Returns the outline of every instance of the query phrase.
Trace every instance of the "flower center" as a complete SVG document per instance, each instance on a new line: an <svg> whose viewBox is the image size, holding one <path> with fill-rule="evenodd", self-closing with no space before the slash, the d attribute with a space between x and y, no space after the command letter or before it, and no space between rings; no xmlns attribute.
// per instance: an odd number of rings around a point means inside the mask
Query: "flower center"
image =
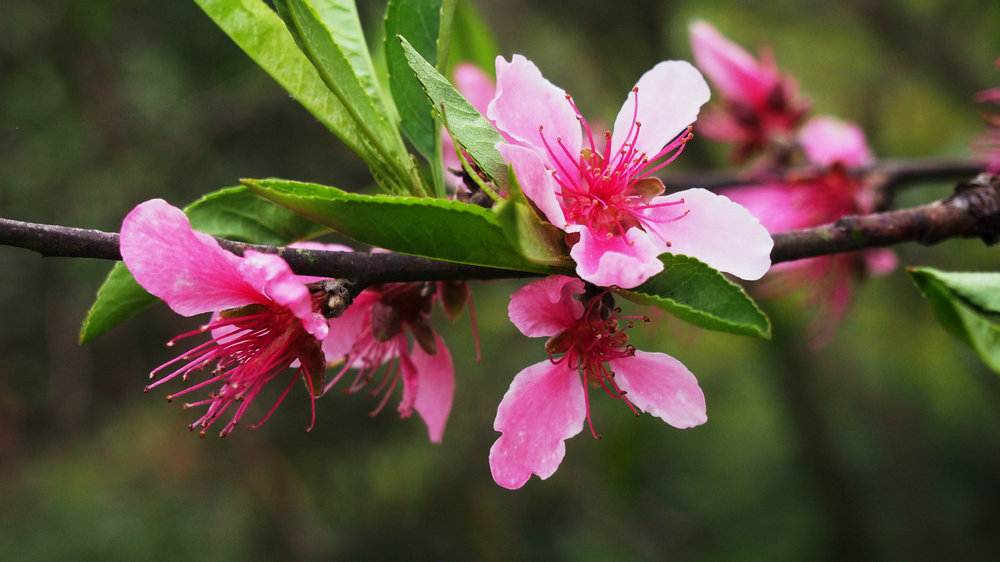
<svg viewBox="0 0 1000 562"><path fill-rule="evenodd" d="M207 399L183 404L184 408L208 406L205 414L188 427L193 431L198 426L203 438L208 427L234 404L239 404L231 420L220 433L220 438L230 434L251 403L265 385L297 360L301 363L297 372L273 406L261 420L250 427L255 428L267 420L284 398L301 374L309 389L312 400L312 421L307 430L311 429L315 421L315 396L319 394L325 369L325 361L319 341L304 329L301 321L286 307L270 304L254 304L224 311L197 330L178 336L166 344L171 347L179 340L208 332L212 334L211 339L150 372L150 379L168 367L180 364L178 368L145 388L146 392L178 376L187 381L190 374L214 364L209 378L167 397L167 401L217 383L222 383L217 391L210 392Z"/></svg>
<svg viewBox="0 0 1000 562"><path fill-rule="evenodd" d="M637 319L650 322L647 316L623 316L621 308L616 307L609 288L597 293L597 288L589 286L582 298L585 308L584 314L574 326L551 338L546 344L546 349L553 364L567 363L568 367L581 373L584 386L602 387L610 397L622 400L637 416L637 411L614 380L615 373L608 365L609 361L630 357L635 354L635 347L628 343L628 335L624 332L633 326L633 321ZM590 416L589 396L585 389L587 420L594 438L601 438L595 430Z"/></svg>
<svg viewBox="0 0 1000 562"><path fill-rule="evenodd" d="M612 133L605 131L603 146L599 148L590 126L580 113L570 96L565 96L586 134L585 144L578 155L572 154L559 136L551 144L545 135L543 127L539 125L539 135L554 168L551 172L559 187L558 191L568 223L586 225L594 234L610 238L621 235L628 241L628 229L635 227L645 230L653 222L671 222L686 216L686 211L665 219L659 213L654 219L645 212L652 208L682 205L684 200L652 202L664 192L663 182L651 175L676 159L692 136L690 127L653 155L637 151L636 144L643 126L638 120L638 87L633 89L634 105L632 122L621 146L612 146Z"/></svg>

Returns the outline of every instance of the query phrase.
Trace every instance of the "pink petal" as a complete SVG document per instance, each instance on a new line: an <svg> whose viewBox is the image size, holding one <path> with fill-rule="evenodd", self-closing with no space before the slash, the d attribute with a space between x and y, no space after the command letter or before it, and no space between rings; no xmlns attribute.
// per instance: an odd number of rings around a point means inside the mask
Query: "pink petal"
<svg viewBox="0 0 1000 562"><path fill-rule="evenodd" d="M504 433L492 446L489 457L491 472L497 484L509 489L517 489L524 485L532 473L545 480L555 472L565 454L565 440L582 431L586 413L584 391L579 374L562 363L558 365L545 361L526 368L517 374L499 406L493 429Z"/></svg>
<svg viewBox="0 0 1000 562"><path fill-rule="evenodd" d="M628 229L627 238L619 236L609 237L596 235L588 228L584 227L579 230L581 240L570 249L570 254L577 264L576 271L581 278L596 285L604 287L617 286L623 288L631 288L636 287L663 270L663 263L658 259L658 255L669 250L660 240L635 227Z"/></svg>
<svg viewBox="0 0 1000 562"><path fill-rule="evenodd" d="M734 202L746 208L771 233L780 232L812 226L813 210L795 204L794 192L797 186L775 183L765 185L736 188L726 190L726 195Z"/></svg>
<svg viewBox="0 0 1000 562"><path fill-rule="evenodd" d="M770 266L770 253L774 243L766 229L746 209L723 196L714 194L704 189L696 188L653 199L652 204L662 201L684 199L686 208L691 212L679 220L654 224L650 227L670 245L669 252L694 257L714 268L748 280L755 280L764 275ZM660 213L676 214L675 207L655 207L647 210L646 216L654 219Z"/></svg>
<svg viewBox="0 0 1000 562"><path fill-rule="evenodd" d="M634 356L613 360L608 362L615 374L614 380L626 394L627 399L640 409L661 419L673 427L690 428L707 422L705 397L695 377L681 362L666 354L646 352L637 350Z"/></svg>
<svg viewBox="0 0 1000 562"><path fill-rule="evenodd" d="M704 72L725 98L740 101L752 105L765 96L778 77L773 70L764 68L751 54L719 33L711 24L699 20L690 26L691 45L696 65Z"/></svg>
<svg viewBox="0 0 1000 562"><path fill-rule="evenodd" d="M381 298L379 294L369 290L363 290L340 317L328 319L329 333L322 343L324 354L328 362L334 362L345 356L356 342L365 326L365 320L370 318L372 305Z"/></svg>
<svg viewBox="0 0 1000 562"><path fill-rule="evenodd" d="M499 56L496 60L497 85L495 98L488 105L487 116L502 131L518 142L533 148L544 158L547 154L542 141L542 133L559 161L566 161L572 164L579 156L582 138L581 126L571 105L567 100L565 91L545 79L533 63L521 55L514 55L509 63ZM560 138L570 156L566 156L556 143ZM543 132L538 132L541 125Z"/></svg>
<svg viewBox="0 0 1000 562"><path fill-rule="evenodd" d="M140 285L152 294L164 300L173 311L185 316L237 307L254 303L265 304L269 301L260 293L260 287L253 287L245 281L240 271L241 258L221 248L213 237L193 230L184 212L159 199L155 199L140 204L125 217L121 230L120 247L124 262Z"/></svg>
<svg viewBox="0 0 1000 562"><path fill-rule="evenodd" d="M412 414L413 408L421 388L420 381L420 373L413 361L412 357L407 348L408 344L405 334L401 333L389 342L398 350L400 362L400 369L403 385L403 390L401 400L397 408L401 418L407 418Z"/></svg>
<svg viewBox="0 0 1000 562"><path fill-rule="evenodd" d="M301 320L306 331L321 340L327 336L328 330L327 319L313 310L312 296L301 278L293 273L285 261L277 255L263 253L247 249L239 269L245 281L275 302L288 308L295 316Z"/></svg>
<svg viewBox="0 0 1000 562"><path fill-rule="evenodd" d="M866 264L868 273L877 276L885 275L893 271L898 266L898 256L891 250L883 248L863 250L862 255Z"/></svg>
<svg viewBox="0 0 1000 562"><path fill-rule="evenodd" d="M631 90L615 121L611 145L617 149L625 142L633 138L633 122L641 123L640 131L634 143L636 150L652 158L670 141L696 120L701 106L710 99L710 90L701 73L686 61L662 61L644 74L636 84L637 92ZM636 108L636 96L639 104Z"/></svg>
<svg viewBox="0 0 1000 562"><path fill-rule="evenodd" d="M430 441L436 443L441 442L452 405L455 386L454 368L450 353L443 340L435 334L437 341L437 352L434 356L426 354L419 345L415 345L410 357L412 366L419 375L419 388L413 406L427 425ZM404 371L404 385L407 377Z"/></svg>
<svg viewBox="0 0 1000 562"><path fill-rule="evenodd" d="M452 73L453 82L456 88L470 103L475 109L485 116L489 104L495 94L496 88L494 81L488 74L478 67L469 63L461 63L455 67Z"/></svg>
<svg viewBox="0 0 1000 562"><path fill-rule="evenodd" d="M565 276L553 275L526 285L511 295L508 311L512 323L525 335L531 337L553 336L575 325L584 312L582 303L573 297L584 292L583 282L578 279Z"/></svg>
<svg viewBox="0 0 1000 562"><path fill-rule="evenodd" d="M807 158L814 163L826 166L838 162L850 167L870 165L874 160L873 154L868 146L864 132L858 125L830 117L816 117L807 122L802 128L799 134L799 139Z"/></svg>
<svg viewBox="0 0 1000 562"><path fill-rule="evenodd" d="M503 143L499 143L495 146L504 159L513 166L519 184L526 197L534 203L542 212L546 219L558 228L565 229L566 221L565 216L556 194L557 184L545 162L536 152L530 149L515 145Z"/></svg>
<svg viewBox="0 0 1000 562"><path fill-rule="evenodd" d="M456 147L454 142L447 130L443 130L441 139L442 145L442 164L444 171L444 177L446 185L453 189L463 185L463 180L461 176L452 172L452 170L462 170L461 160L456 152Z"/></svg>

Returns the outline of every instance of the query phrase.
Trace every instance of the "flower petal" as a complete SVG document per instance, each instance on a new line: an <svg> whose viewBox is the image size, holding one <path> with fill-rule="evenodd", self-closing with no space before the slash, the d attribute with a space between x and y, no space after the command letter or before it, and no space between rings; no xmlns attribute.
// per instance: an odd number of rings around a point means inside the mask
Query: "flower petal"
<svg viewBox="0 0 1000 562"><path fill-rule="evenodd" d="M634 136L633 123L641 124L638 136L634 141L636 151L652 158L670 141L696 120L701 106L710 99L710 90L701 73L687 61L662 61L644 74L636 84L637 91L631 91L616 118L611 144L616 149Z"/></svg>
<svg viewBox="0 0 1000 562"><path fill-rule="evenodd" d="M574 110L566 98L566 92L545 79L533 62L520 55L514 55L509 63L501 57L496 58L496 69L497 83L495 96L487 108L487 117L496 124L498 129L518 142L535 149L541 157L546 157L547 152L542 141L542 133L558 160L569 162L571 167L575 169L575 160L579 155L582 139L581 127ZM566 155L556 144L559 138L570 156ZM540 134L539 127L544 129Z"/></svg>
<svg viewBox="0 0 1000 562"><path fill-rule="evenodd" d="M301 278L293 273L288 265L280 256L247 250L240 265L240 272L245 280L275 302L285 306L301 321L306 331L321 340L327 336L328 330L327 319L313 310L312 296Z"/></svg>
<svg viewBox="0 0 1000 562"><path fill-rule="evenodd" d="M269 301L260 291L260 287L252 286L244 280L239 268L243 258L221 248L213 237L193 230L188 219L182 211L160 199L154 199L140 204L125 217L121 230L120 247L124 262L135 278L147 291L163 300L177 313L186 316L238 307L250 304L265 304Z"/></svg>
<svg viewBox="0 0 1000 562"><path fill-rule="evenodd" d="M488 74L474 64L468 63L461 63L456 66L452 73L453 82L456 88L469 102L475 109L485 116L489 104L495 94L496 88L494 81Z"/></svg>
<svg viewBox="0 0 1000 562"><path fill-rule="evenodd" d="M719 33L712 25L703 21L696 21L690 27L691 47L697 65L708 77L725 98L740 101L751 105L766 96L768 91L778 78L773 70L763 68L751 54Z"/></svg>
<svg viewBox="0 0 1000 562"><path fill-rule="evenodd" d="M794 195L801 186L778 183L762 184L764 185L734 188L726 190L726 196L736 203L746 208L771 233L797 229L815 225L813 221L817 200L808 197L800 199Z"/></svg>
<svg viewBox="0 0 1000 562"><path fill-rule="evenodd" d="M863 130L856 124L826 116L813 118L804 125L799 134L800 143L807 158L814 163L827 166L837 162L850 167L869 165L874 161L874 157L868 145Z"/></svg>
<svg viewBox="0 0 1000 562"><path fill-rule="evenodd" d="M617 286L623 288L634 288L664 269L663 263L656 257L668 249L656 238L634 226L627 233L627 238L620 236L611 237L595 236L589 228L580 228L580 240L570 249L570 255L577 262L576 272L583 279L601 287Z"/></svg>
<svg viewBox="0 0 1000 562"><path fill-rule="evenodd" d="M449 414L452 406L455 386L455 375L451 356L441 337L435 334L437 341L437 354L428 355L419 345L415 345L410 357L411 361L402 363L404 386L408 378L404 370L411 367L417 370L419 381L419 388L412 406L421 416L428 428L430 441L436 443L441 442Z"/></svg>
<svg viewBox="0 0 1000 562"><path fill-rule="evenodd" d="M534 150L515 145L504 143L499 143L495 146L504 159L512 165L517 176L518 182L525 196L532 201L552 224L561 229L565 229L566 221L565 215L556 194L557 184L545 162Z"/></svg>
<svg viewBox="0 0 1000 562"><path fill-rule="evenodd" d="M893 271L898 266L898 257L892 250L885 248L875 248L862 251L862 254L867 270L868 274L878 276L885 275Z"/></svg>
<svg viewBox="0 0 1000 562"><path fill-rule="evenodd" d="M677 428L690 428L707 422L705 397L695 377L681 362L666 354L641 351L637 350L634 356L613 360L608 362L615 374L614 380L622 390L626 392L626 397L635 406Z"/></svg>
<svg viewBox="0 0 1000 562"><path fill-rule="evenodd" d="M649 225L662 239L671 244L669 252L694 257L714 268L747 280L756 280L765 274L770 266L770 253L774 243L766 229L743 207L723 196L714 194L704 189L695 188L652 200L654 206L660 198L664 201L683 199L686 207L690 212L682 218L669 222L655 222L658 214L668 212L673 217L676 213L675 207L652 207L645 213L653 222Z"/></svg>
<svg viewBox="0 0 1000 562"><path fill-rule="evenodd" d="M512 294L508 309L509 316L512 322L524 335L531 337L553 336L575 325L584 312L582 303L573 296L584 293L584 285L581 280L565 276L553 275L526 285Z"/></svg>
<svg viewBox="0 0 1000 562"><path fill-rule="evenodd" d="M565 362L557 365L545 361L528 367L517 374L499 406L493 429L504 433L491 447L489 459L492 474L497 484L509 489L521 488L533 473L545 480L555 472L565 454L565 440L582 431L586 413L584 391L579 375L575 370L567 368Z"/></svg>

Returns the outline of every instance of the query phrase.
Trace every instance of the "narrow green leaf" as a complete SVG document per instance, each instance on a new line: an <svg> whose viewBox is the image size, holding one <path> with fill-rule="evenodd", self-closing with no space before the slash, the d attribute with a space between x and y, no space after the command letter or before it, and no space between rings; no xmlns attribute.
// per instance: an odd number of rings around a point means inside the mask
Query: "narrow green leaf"
<svg viewBox="0 0 1000 562"><path fill-rule="evenodd" d="M422 85L425 93L431 101L436 112L443 113L442 120L455 141L464 148L483 172L497 185L506 185L507 175L507 165L494 146L504 140L500 134L450 83L407 42L405 38L400 38L406 59Z"/></svg>
<svg viewBox="0 0 1000 562"><path fill-rule="evenodd" d="M245 187L239 186L220 190L207 195L185 208L194 229L227 239L262 244L281 245L316 236L328 229L256 195ZM117 263L100 288L95 301L83 322L80 337L81 344L90 341L158 300L139 286L123 263Z"/></svg>
<svg viewBox="0 0 1000 562"><path fill-rule="evenodd" d="M401 253L467 264L541 273L561 272L552 267L534 263L527 259L508 241L496 216L491 210L461 202L441 199L360 195L321 185L276 179L247 180L243 182L257 193L359 242Z"/></svg>
<svg viewBox="0 0 1000 562"><path fill-rule="evenodd" d="M408 64L397 36L403 36L430 64L437 64L437 48L442 0L390 0L385 19L385 50L390 89L401 120L402 129L419 153L433 164L438 139L435 133L438 129L432 114L432 105Z"/></svg>
<svg viewBox="0 0 1000 562"><path fill-rule="evenodd" d="M682 255L664 254L659 257L666 267L663 271L635 289L617 291L632 301L657 306L686 321L706 329L769 338L771 331L770 323L767 317L740 286L730 281L718 271L694 258Z"/></svg>
<svg viewBox="0 0 1000 562"><path fill-rule="evenodd" d="M324 125L333 132L350 148L370 164L380 160L362 133L356 120L322 80L315 68L298 47L283 21L262 0L194 0L203 10L232 40Z"/></svg>
<svg viewBox="0 0 1000 562"><path fill-rule="evenodd" d="M358 13L355 0L310 0L312 4L326 28L332 33L336 44L340 47L363 87L374 101L378 109L392 122L396 121L395 110L382 93Z"/></svg>
<svg viewBox="0 0 1000 562"><path fill-rule="evenodd" d="M367 91L343 49L337 42L339 35L330 30L314 7L305 0L278 0L275 5L278 13L285 21L300 48L316 69L321 79L334 94L355 121L364 139L372 148L377 161L368 163L386 167L392 184L384 186L393 192L406 193L421 183L410 163L410 159L398 130Z"/></svg>
<svg viewBox="0 0 1000 562"><path fill-rule="evenodd" d="M1000 273L972 272L945 272L931 268L912 268L907 271L920 291L928 300L935 314L946 329L959 339L969 345L992 370L1000 373Z"/></svg>

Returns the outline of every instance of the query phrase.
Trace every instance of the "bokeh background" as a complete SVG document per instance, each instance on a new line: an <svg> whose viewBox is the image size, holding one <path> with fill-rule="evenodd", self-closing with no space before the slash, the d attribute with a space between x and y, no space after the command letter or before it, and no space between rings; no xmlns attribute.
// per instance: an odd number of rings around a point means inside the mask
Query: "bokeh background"
<svg viewBox="0 0 1000 562"><path fill-rule="evenodd" d="M512 493L493 484L487 464L495 408L515 372L545 357L541 341L524 339L505 319L508 296L517 282L474 285L484 360L475 363L469 320L438 319L459 371L455 405L443 446L429 444L419 418L400 420L391 407L370 419L374 398L333 395L320 401L317 427L307 435L308 407L304 393L295 392L263 428L202 440L185 429L195 415L142 390L149 370L173 356L163 343L194 324L158 305L84 347L77 344L78 327L110 263L45 257L0 246L0 558L8 560L302 559L795 560L992 560L1000 549L1000 379L944 331L902 271L868 282L829 346L811 352L805 334L814 310L795 297L763 301L775 324L773 342L706 332L671 320L631 330L637 346L672 353L698 375L709 402L709 424L681 432L647 416L635 419L616 401L594 399L594 417L605 438L597 442L584 433L568 442L568 455L556 475ZM364 190L370 183L363 165L244 56L193 3L101 0L7 0L0 23L0 216L115 231L132 205L159 196L180 206L242 177L278 176ZM1000 83L993 61L1000 52L1000 4L990 0L955 2L911 0L821 2L639 1L480 0L474 3L495 31L502 54L521 53L536 61L548 78L572 92L585 115L610 121L635 78L662 58L691 59L686 26L701 17L752 50L769 43L781 67L795 75L817 111L861 122L881 157L963 156L982 125L973 93ZM902 264L995 271L998 254L975 241L949 241L937 247L899 246ZM701 137L667 173L726 166L725 149ZM947 195L949 183L930 183L907 188L897 203L915 204ZM361 5L367 24L380 23L382 2Z"/></svg>

